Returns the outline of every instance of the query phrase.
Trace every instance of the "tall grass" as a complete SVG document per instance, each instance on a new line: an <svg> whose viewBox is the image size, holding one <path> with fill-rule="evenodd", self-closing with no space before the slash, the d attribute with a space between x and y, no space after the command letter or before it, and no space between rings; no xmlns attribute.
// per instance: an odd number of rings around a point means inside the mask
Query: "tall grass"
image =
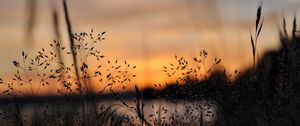
<svg viewBox="0 0 300 126"><path fill-rule="evenodd" d="M34 40L33 37L34 39L33 32L35 27L36 19L37 19L36 17L36 13L37 5L38 1L36 0L27 0L27 4L26 11L25 11L28 18L26 23L27 23L26 27L25 36L25 42L26 44L24 45L28 46L32 45Z"/></svg>
<svg viewBox="0 0 300 126"><path fill-rule="evenodd" d="M0 84L6 88L2 93L9 98L9 104L5 105L0 104L2 109L0 115L5 121L4 125L110 125L171 125L212 125L233 126L237 125L250 126L255 125L259 126L272 125L299 125L299 84L299 62L297 58L300 54L298 46L300 41L297 29L297 21L295 16L292 23L292 37L288 36L285 19L283 19L283 29L280 33L282 47L278 50L266 53L262 58L258 58L258 38L263 27L262 8L261 4L257 9L254 35L250 34L253 60L253 67L241 72L237 70L230 72L221 66L221 58L215 58L213 64L207 64L208 52L202 49L193 59L175 56L175 61L162 67L167 77L175 78L174 83L166 84L162 91L154 90L153 97L173 105L175 110L171 110L165 106L160 104L156 106L144 99L144 91L134 84L133 97L122 95L116 88L126 89L136 76L132 71L137 67L125 62L121 62L117 60L107 60L96 46L104 41L106 32L95 34L93 29L89 32L73 33L66 0L63 0L64 13L68 31L70 46L65 48L59 41L54 41L49 44L52 49L48 50L43 48L31 57L22 50L22 61L12 61L17 70L10 80L4 80L0 78ZM41 88L49 89L50 84L63 84L62 88L57 89L57 95L64 98L56 97L43 103L37 99ZM27 97L18 87L24 88L29 87L34 100L34 117L25 112L27 104L20 102L21 97ZM106 97L105 91L109 91L116 102L110 106L100 105L106 102L102 96ZM53 10L54 27L58 37L59 35L56 10ZM72 64L68 65L60 56L72 56ZM90 90L91 80L96 80L97 84ZM96 67L87 63L88 60L95 61ZM154 84L155 87L162 88L163 84ZM33 86L37 82L39 86L36 90ZM150 109L150 113L146 113L146 108ZM31 103L26 110L31 110ZM233 75L237 78L232 81ZM134 100L131 105L130 100ZM130 114L125 113L127 110ZM180 109L183 105L184 109Z"/></svg>
<svg viewBox="0 0 300 126"><path fill-rule="evenodd" d="M251 33L250 35L251 41L252 52L253 60L253 67L255 67L256 66L257 54L258 56L257 51L257 46L258 38L262 29L263 24L263 20L261 15L262 13L262 5L259 5L257 11L256 17L255 28L255 32L254 37Z"/></svg>
<svg viewBox="0 0 300 126"><path fill-rule="evenodd" d="M69 37L70 45L71 54L73 61L74 66L76 75L77 77L77 83L79 91L79 92L82 96L83 91L81 83L79 76L80 76L78 64L77 65L78 61L77 56L76 57L77 53L76 55L75 45L73 37L73 32L70 19L69 16L68 9L67 5L66 0L63 0L63 4L64 12L65 20L67 25L67 29Z"/></svg>

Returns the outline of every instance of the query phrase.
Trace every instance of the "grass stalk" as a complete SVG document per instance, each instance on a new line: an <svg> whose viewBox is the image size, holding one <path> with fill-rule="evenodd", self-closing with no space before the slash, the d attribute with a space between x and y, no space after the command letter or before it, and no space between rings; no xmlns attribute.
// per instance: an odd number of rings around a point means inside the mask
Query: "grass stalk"
<svg viewBox="0 0 300 126"><path fill-rule="evenodd" d="M83 119L85 123L86 126L88 123L86 117L85 119L86 111L85 104L83 98L83 89L80 79L80 75L78 66L77 62L78 62L76 51L74 46L75 44L73 37L73 33L71 23L69 16L68 11L66 0L63 0L63 5L65 17L66 22L67 26L68 33L69 37L70 44L71 54L72 57L75 70L77 84L78 86L79 94L81 97L82 98L81 101L83 115Z"/></svg>
<svg viewBox="0 0 300 126"><path fill-rule="evenodd" d="M54 32L55 36L55 40L57 40L57 42L60 46L61 44L61 38L59 28L59 18L58 14L57 9L55 6L55 2L54 4L55 1L51 1L52 10L53 24ZM58 55L57 54L59 62L63 63L64 62L64 58L60 49L58 45L58 47L56 46L55 50ZM65 78L65 76L62 72L61 75L62 77L61 82L64 82Z"/></svg>
<svg viewBox="0 0 300 126"><path fill-rule="evenodd" d="M254 37L251 33L250 35L251 41L252 52L253 62L253 68L255 68L257 60L257 57L255 56L258 56L257 49L258 38L262 29L263 24L263 20L261 14L262 9L262 5L259 5L257 10L256 19L255 29L255 33Z"/></svg>
<svg viewBox="0 0 300 126"><path fill-rule="evenodd" d="M28 19L26 29L25 35L26 35L25 39L27 44L24 44L30 46L33 42L33 30L35 26L36 20L36 12L37 4L37 0L27 0L27 9L26 14L28 17Z"/></svg>
<svg viewBox="0 0 300 126"><path fill-rule="evenodd" d="M69 37L70 44L71 54L74 65L75 71L75 73L77 77L77 83L80 95L82 95L83 91L82 86L80 80L80 75L78 65L77 63L78 61L76 54L76 51L74 47L75 43L73 37L73 33L71 25L71 23L68 12L66 0L63 0L63 3L65 18L67 26L68 33Z"/></svg>

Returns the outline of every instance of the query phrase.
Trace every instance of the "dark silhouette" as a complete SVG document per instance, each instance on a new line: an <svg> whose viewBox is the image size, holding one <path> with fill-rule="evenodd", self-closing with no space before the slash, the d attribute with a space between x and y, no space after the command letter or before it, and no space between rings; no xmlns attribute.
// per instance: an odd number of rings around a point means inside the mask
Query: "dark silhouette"
<svg viewBox="0 0 300 126"><path fill-rule="evenodd" d="M215 62L209 68L205 68L205 64L203 59L207 58L208 53L204 50L199 52L199 56L193 59L197 66L190 66L189 62L182 57L175 56L176 62L168 67L164 67L164 72L170 77L176 73L180 74L175 84L167 84L165 89L159 90L148 88L141 90L135 84L134 91L122 92L115 91L113 87L119 87L126 88L125 84L130 83L130 79L136 76L128 70L137 68L124 61L124 64L119 64L117 59L113 65L109 59L107 64L101 63L92 74L87 72L91 69L85 61L90 56L100 61L104 57L99 51L94 48L96 43L106 39L102 36L106 33L104 32L95 36L92 29L90 34L84 32L79 34L73 34L66 1L67 0L63 0L64 13L68 31L71 53L63 50L67 47L61 47L59 42L55 41L49 45L57 49L56 53L42 49L37 56L29 61L31 66L25 66L27 55L22 51L23 62L13 61L14 66L18 69L11 81L7 81L0 78L0 84L7 86L7 89L1 93L7 96L0 98L0 108L1 124L6 125L119 125L192 125L196 122L202 126L207 124L225 126L280 126L284 125L291 126L296 126L300 125L300 94L299 90L300 78L300 61L298 57L300 56L300 36L296 26L297 19L294 17L291 38L287 34L285 18L283 21L283 29L280 33L280 39L281 47L276 50L266 52L259 60L257 56L257 39L262 29L261 6L257 9L257 17L255 25L255 35L251 37L251 41L253 60L253 67L246 69L244 72L234 71L233 75L221 68L217 69L221 59L215 58ZM33 83L31 77L22 77L19 71L32 72L39 78L39 86L49 85L51 81L62 82L64 89L58 89L56 96L38 96L39 88L34 92L32 86ZM174 112L171 112L170 117L163 116L170 110L159 104L157 111L152 104L153 114L145 115L146 100L157 100L163 100L176 106ZM17 98L17 93L23 93L14 88L13 84L17 84L21 85L30 84L32 95ZM90 90L91 79L97 79L100 84L105 84L104 88L97 92ZM71 55L73 59L72 65L67 66L59 56L63 52ZM53 10L54 24L56 35L59 39L58 21L55 7ZM185 106L184 115L178 115L177 106L180 102ZM117 111L121 108L132 113L132 115L123 113L117 115ZM209 116L218 116L213 123L204 119ZM115 103L108 106L98 104L105 104L105 100L110 100L113 99ZM48 70L50 75L42 74L38 67ZM51 66L55 59L60 59L56 67ZM93 40L91 44L83 41L87 37ZM211 110L214 103L216 107L216 115ZM78 55L85 55L85 60L78 59ZM111 92L108 94L102 93L105 89ZM235 80L231 82L231 76L236 76ZM29 24L29 31L31 31L33 26ZM134 104L128 104L130 100ZM157 87L162 87L160 83ZM26 110L31 110L27 114ZM192 105L185 104L192 103Z"/></svg>

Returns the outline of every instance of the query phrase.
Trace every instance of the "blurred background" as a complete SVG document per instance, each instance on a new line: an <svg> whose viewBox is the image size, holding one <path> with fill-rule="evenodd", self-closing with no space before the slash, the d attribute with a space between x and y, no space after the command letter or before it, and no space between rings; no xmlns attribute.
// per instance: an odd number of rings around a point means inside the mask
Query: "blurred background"
<svg viewBox="0 0 300 126"><path fill-rule="evenodd" d="M105 56L111 59L125 60L137 66L136 74L138 78L134 81L142 87L148 87L155 83L164 83L170 81L163 71L162 66L174 61L175 54L189 58L197 55L199 51L204 49L208 52L212 62L215 57L222 58L222 64L230 73L237 69L242 71L246 68L252 66L252 59L250 39L250 31L254 32L255 28L256 9L259 2L255 0L153 0L149 1L145 0L124 0L120 1L104 0L68 0L68 7L74 33L75 32L89 32L92 28L97 34L107 30L106 39L100 46L101 50ZM10 77L15 70L12 61L21 59L21 51L24 50L30 54L34 54L37 50L48 46L50 42L56 39L52 20L52 15L53 9L57 10L59 27L62 42L66 45L69 44L63 12L62 1L56 0L0 0L0 77ZM300 10L300 0L263 0L263 8L264 24L258 44L258 53L261 54L267 50L275 49L280 45L278 33L280 27L282 23L282 18L286 17L288 26L290 26L295 11L299 18Z"/></svg>

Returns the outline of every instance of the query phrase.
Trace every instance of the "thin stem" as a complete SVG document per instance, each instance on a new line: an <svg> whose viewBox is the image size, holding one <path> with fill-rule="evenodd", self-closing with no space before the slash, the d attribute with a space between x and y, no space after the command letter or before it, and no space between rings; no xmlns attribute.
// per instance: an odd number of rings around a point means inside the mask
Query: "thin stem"
<svg viewBox="0 0 300 126"><path fill-rule="evenodd" d="M77 82L79 90L80 95L82 95L83 91L82 90L82 86L80 80L80 79L79 76L80 78L79 69L77 63L78 60L76 55L76 51L74 47L75 43L73 38L73 34L71 33L73 33L70 20L69 18L69 14L68 13L66 0L63 0L63 4L65 16L65 18L67 26L68 33L69 35L70 47L73 60L75 71L77 78Z"/></svg>

